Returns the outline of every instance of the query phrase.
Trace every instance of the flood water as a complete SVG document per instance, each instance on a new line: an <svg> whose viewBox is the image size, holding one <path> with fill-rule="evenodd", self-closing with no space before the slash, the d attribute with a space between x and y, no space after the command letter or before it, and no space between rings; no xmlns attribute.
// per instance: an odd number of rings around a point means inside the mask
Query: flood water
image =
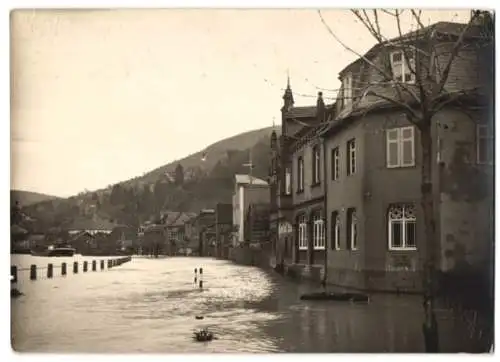
<svg viewBox="0 0 500 362"><path fill-rule="evenodd" d="M423 352L423 341L421 333L422 313L419 297L399 297L388 295L374 295L370 304L354 304L343 302L300 302L301 293L318 290L317 286L296 283L273 273L253 267L236 265L231 262L206 258L175 257L160 259L135 258L130 262L108 270L92 272L73 274L69 264L67 277L60 276L60 270L54 269L54 279L41 278L36 281L29 281L29 272L20 272L18 289L26 295L12 300L12 344L15 351L45 352L146 353L251 352ZM220 339L205 343L192 341L193 330L208 326ZM31 264L46 265L49 258L25 256L13 256L12 264L27 267ZM203 268L204 289L194 284L194 268ZM456 348L450 340L446 349L452 351ZM55 258L54 264L59 264L66 258ZM82 258L89 261L100 258ZM204 316L201 321L195 316Z"/></svg>

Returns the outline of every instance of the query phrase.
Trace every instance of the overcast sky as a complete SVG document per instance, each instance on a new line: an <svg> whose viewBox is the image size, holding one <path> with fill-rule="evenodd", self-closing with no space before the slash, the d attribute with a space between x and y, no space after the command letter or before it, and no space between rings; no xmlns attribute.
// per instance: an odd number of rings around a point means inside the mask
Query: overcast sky
<svg viewBox="0 0 500 362"><path fill-rule="evenodd" d="M11 21L12 116L11 123L12 155L11 187L61 196L70 196L86 189L92 190L133 177L202 149L214 142L248 130L271 126L273 122L280 123L280 108L288 70L297 105L315 104L318 87L322 88L326 98L335 96L336 92L325 90L339 88L338 72L356 58L330 36L314 10L206 10L23 11L12 14ZM324 18L339 37L361 53L367 50L375 43L367 31L345 10L322 11ZM423 13L427 23L439 21L467 21L470 11L427 11ZM397 36L394 21L383 15L381 22L387 36ZM409 30L413 23L407 20L402 28Z"/></svg>

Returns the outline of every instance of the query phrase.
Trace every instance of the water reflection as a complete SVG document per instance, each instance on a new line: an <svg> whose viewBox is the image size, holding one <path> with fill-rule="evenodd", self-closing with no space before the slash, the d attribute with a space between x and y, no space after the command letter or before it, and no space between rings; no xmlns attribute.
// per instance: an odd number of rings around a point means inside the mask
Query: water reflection
<svg viewBox="0 0 500 362"><path fill-rule="evenodd" d="M375 296L369 305L338 302L300 302L300 294L316 288L305 284L299 285L256 268L240 266L224 261L195 258L173 258L160 260L138 259L109 271L89 273L33 282L23 281L20 286L25 296L13 301L12 314L13 346L20 351L78 352L263 352L418 352L422 351L420 300L412 297ZM210 327L221 339L208 343L196 343L192 341L192 331L204 327ZM194 284L194 268L204 267L204 289ZM204 316L202 320L195 319L198 314Z"/></svg>

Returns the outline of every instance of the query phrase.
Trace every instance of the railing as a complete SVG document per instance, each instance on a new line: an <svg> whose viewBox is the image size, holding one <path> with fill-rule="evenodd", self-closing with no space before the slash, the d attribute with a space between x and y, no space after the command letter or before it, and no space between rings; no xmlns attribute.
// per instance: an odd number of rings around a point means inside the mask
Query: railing
<svg viewBox="0 0 500 362"><path fill-rule="evenodd" d="M33 263L29 268L19 268L15 265L11 265L11 283L18 283L18 272L29 271L29 280L35 281L45 273L46 278L50 279L54 277L54 269L60 269L60 275L65 276L68 274L68 263L64 262L59 265L55 265L52 263L48 263L46 267L44 266L40 267ZM89 264L92 271L95 272L99 269L101 270L110 269L125 263L131 261L132 257L130 256L113 259L104 259L88 261L75 261L69 264L72 265L72 274L78 274L80 269L80 265L82 266L81 270L84 273L89 271ZM43 274L39 273L41 270Z"/></svg>

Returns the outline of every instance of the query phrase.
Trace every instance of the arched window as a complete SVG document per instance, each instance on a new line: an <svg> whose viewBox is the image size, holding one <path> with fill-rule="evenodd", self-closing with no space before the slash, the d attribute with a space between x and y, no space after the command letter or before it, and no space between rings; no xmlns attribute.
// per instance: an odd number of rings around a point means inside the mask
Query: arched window
<svg viewBox="0 0 500 362"><path fill-rule="evenodd" d="M302 215L298 217L298 245L300 250L304 250L308 248L307 233L307 225L306 216Z"/></svg>
<svg viewBox="0 0 500 362"><path fill-rule="evenodd" d="M333 210L331 218L331 248L334 250L340 250L340 217L338 212Z"/></svg>
<svg viewBox="0 0 500 362"><path fill-rule="evenodd" d="M407 249L412 250L416 249L416 224L415 205L409 204L398 204L394 205L391 205L388 212L388 244L389 250L398 250Z"/></svg>
<svg viewBox="0 0 500 362"><path fill-rule="evenodd" d="M324 221L320 212L316 212L313 216L313 245L314 249L319 250L321 250L325 248L325 234Z"/></svg>

